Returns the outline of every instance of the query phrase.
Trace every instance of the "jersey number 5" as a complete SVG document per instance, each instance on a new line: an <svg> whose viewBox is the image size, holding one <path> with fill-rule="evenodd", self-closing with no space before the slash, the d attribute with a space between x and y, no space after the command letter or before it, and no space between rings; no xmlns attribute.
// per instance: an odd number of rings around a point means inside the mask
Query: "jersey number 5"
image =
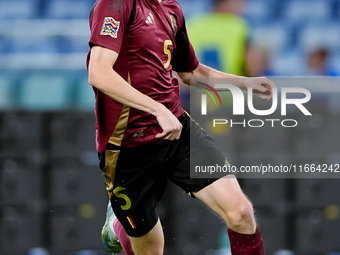
<svg viewBox="0 0 340 255"><path fill-rule="evenodd" d="M164 63L164 67L167 68L169 67L171 61L171 57L172 57L170 49L169 50L168 46L172 45L172 41L170 40L165 40L164 43L164 52L168 57L167 61Z"/></svg>
<svg viewBox="0 0 340 255"><path fill-rule="evenodd" d="M125 190L127 188L122 187L118 187L116 188L115 188L113 192L114 194L117 198L121 198L125 200L126 204L121 206L122 210L126 210L130 209L131 205L131 201L129 197L126 195L118 192Z"/></svg>

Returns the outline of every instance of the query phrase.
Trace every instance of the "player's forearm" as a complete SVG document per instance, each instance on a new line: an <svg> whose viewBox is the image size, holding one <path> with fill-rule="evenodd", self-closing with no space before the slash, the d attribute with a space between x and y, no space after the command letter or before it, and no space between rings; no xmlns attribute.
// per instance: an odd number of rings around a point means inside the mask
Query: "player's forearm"
<svg viewBox="0 0 340 255"><path fill-rule="evenodd" d="M242 89L246 89L246 83L247 77L244 77L225 73L212 68L202 64L199 64L197 68L193 71L191 72L183 73L179 74L184 83L190 85L190 79L195 78L224 78L228 79L228 83L239 87Z"/></svg>
<svg viewBox="0 0 340 255"><path fill-rule="evenodd" d="M147 112L156 116L159 111L163 110L164 106L156 101L140 92L134 88L128 83L119 75L111 68L103 69L103 67L93 67L89 69L89 83L110 97L117 101L121 103L140 110Z"/></svg>

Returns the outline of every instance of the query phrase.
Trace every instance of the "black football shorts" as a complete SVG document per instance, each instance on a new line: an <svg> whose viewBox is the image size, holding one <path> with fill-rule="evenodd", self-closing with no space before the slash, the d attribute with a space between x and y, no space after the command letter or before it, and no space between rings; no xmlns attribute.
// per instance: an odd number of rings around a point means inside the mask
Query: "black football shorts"
<svg viewBox="0 0 340 255"><path fill-rule="evenodd" d="M114 212L129 236L138 237L145 235L154 227L158 220L158 204L165 190L168 179L188 193L197 192L218 179L194 179L190 177L190 160L197 159L207 158L216 164L224 165L226 160L224 154L213 139L194 121L186 113L179 117L183 127L180 139L174 141L160 140L155 143L132 148L120 147L110 144L108 144L106 151L100 154L100 166L106 177L106 187L109 194ZM193 140L191 144L193 148L190 151L190 136Z"/></svg>

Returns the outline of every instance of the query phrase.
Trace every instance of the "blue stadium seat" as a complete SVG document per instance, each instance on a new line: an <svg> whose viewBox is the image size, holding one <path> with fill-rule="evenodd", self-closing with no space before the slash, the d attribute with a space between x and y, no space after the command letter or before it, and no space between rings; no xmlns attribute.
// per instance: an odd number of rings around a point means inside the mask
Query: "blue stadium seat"
<svg viewBox="0 0 340 255"><path fill-rule="evenodd" d="M37 7L39 6L37 5L38 1L36 0L20 0L16 1L8 0L4 0L0 1L0 19L23 19L36 18L38 14ZM24 28L24 23L23 25L23 30Z"/></svg>
<svg viewBox="0 0 340 255"><path fill-rule="evenodd" d="M46 7L45 12L45 16L46 18L55 19L88 19L92 6L92 2L90 1L76 0L49 0Z"/></svg>
<svg viewBox="0 0 340 255"><path fill-rule="evenodd" d="M274 57L271 63L272 70L275 75L280 76L302 76L305 72L305 59L303 54L296 50L287 50L283 51Z"/></svg>
<svg viewBox="0 0 340 255"><path fill-rule="evenodd" d="M245 15L245 16L250 22L254 21L258 21L260 20L262 21L267 20L272 17L273 13L273 3L265 0L250 0L246 2Z"/></svg>
<svg viewBox="0 0 340 255"><path fill-rule="evenodd" d="M0 76L0 109L5 109L10 108L13 104L13 99L12 95L13 91L12 92L13 85L11 81L7 76L1 75Z"/></svg>
<svg viewBox="0 0 340 255"><path fill-rule="evenodd" d="M329 66L339 73L340 73L340 52L337 52L339 53L333 55L333 56L330 57Z"/></svg>
<svg viewBox="0 0 340 255"><path fill-rule="evenodd" d="M183 10L184 15L187 21L191 16L197 15L211 11L211 1L198 0L194 1L186 0L179 1L179 2Z"/></svg>
<svg viewBox="0 0 340 255"><path fill-rule="evenodd" d="M296 24L303 22L314 21L312 20L319 21L329 20L332 16L332 12L331 7L329 1L321 0L306 0L302 1L291 1L286 4L284 12L284 17L287 22L292 22Z"/></svg>
<svg viewBox="0 0 340 255"><path fill-rule="evenodd" d="M11 41L10 39L3 36L0 36L0 42L1 40L0 47L0 54L4 53L8 53L10 51L11 47Z"/></svg>
<svg viewBox="0 0 340 255"><path fill-rule="evenodd" d="M24 38L18 37L13 39L11 47L11 51L15 52L16 53L53 53L57 52L57 45L54 41L54 37L44 36L36 36L32 37L27 37L23 39Z"/></svg>
<svg viewBox="0 0 340 255"><path fill-rule="evenodd" d="M59 37L54 37L52 41L57 53L82 53L86 55L89 50L88 39L89 41L89 36L57 36Z"/></svg>
<svg viewBox="0 0 340 255"><path fill-rule="evenodd" d="M275 53L281 51L290 41L291 36L289 27L281 23L274 23L272 24L258 27L254 27L251 32L251 41L253 45L262 46L260 47L265 47L271 51L273 53Z"/></svg>
<svg viewBox="0 0 340 255"><path fill-rule="evenodd" d="M316 24L311 23L302 29L299 34L299 45L303 50L307 51L316 47L325 47L334 52L339 49L340 41L340 27L338 22L320 22Z"/></svg>
<svg viewBox="0 0 340 255"><path fill-rule="evenodd" d="M70 103L70 91L71 89L70 82L66 76L54 74L46 74L48 73L40 74L32 74L22 81L20 94L19 101L20 106L26 109L37 110L56 110L66 108Z"/></svg>
<svg viewBox="0 0 340 255"><path fill-rule="evenodd" d="M64 50L71 52L79 53L83 53L85 54L89 51L89 47L88 43L89 39L89 36L79 36L75 37L65 37L64 43L64 47L68 47Z"/></svg>
<svg viewBox="0 0 340 255"><path fill-rule="evenodd" d="M87 110L94 110L95 102L95 95L93 90L91 86L89 85L87 76L85 76L79 80L78 88L77 93L77 108Z"/></svg>

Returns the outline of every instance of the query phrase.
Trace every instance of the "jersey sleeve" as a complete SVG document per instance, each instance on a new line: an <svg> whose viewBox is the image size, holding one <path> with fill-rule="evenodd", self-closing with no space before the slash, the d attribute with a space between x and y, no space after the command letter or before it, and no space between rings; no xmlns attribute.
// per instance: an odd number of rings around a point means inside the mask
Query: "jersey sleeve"
<svg viewBox="0 0 340 255"><path fill-rule="evenodd" d="M196 69L199 63L192 45L188 37L188 36L185 24L185 20L183 18L183 23L176 35L176 47L174 50L173 57L171 63L174 71L181 72L187 72L192 71Z"/></svg>
<svg viewBox="0 0 340 255"><path fill-rule="evenodd" d="M124 33L128 24L133 4L133 0L98 0L95 5L91 13L90 22L91 36L89 42L89 46L92 47L95 45L101 46L112 50L119 53L123 39Z"/></svg>

